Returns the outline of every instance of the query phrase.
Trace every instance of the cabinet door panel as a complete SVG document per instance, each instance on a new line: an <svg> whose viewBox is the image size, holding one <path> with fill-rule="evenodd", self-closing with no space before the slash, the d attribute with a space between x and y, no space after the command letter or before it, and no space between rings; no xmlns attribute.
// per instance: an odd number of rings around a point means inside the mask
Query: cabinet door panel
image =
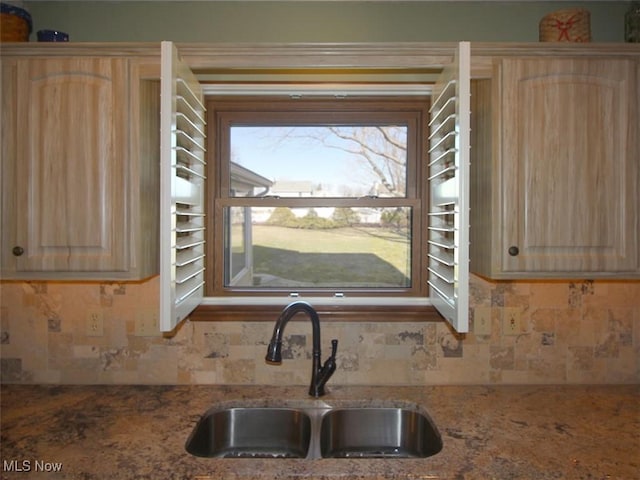
<svg viewBox="0 0 640 480"><path fill-rule="evenodd" d="M633 271L637 269L637 164L637 137L630 127L637 124L637 95L633 62L622 60L564 59L523 59L505 60L502 65L503 105L503 158L502 181L512 186L503 189L504 207L502 213L506 234L503 238L502 255L504 271L589 272ZM511 246L516 246L520 252L516 255L508 254Z"/></svg>
<svg viewBox="0 0 640 480"><path fill-rule="evenodd" d="M18 204L17 241L26 251L18 260L17 271L124 271L128 267L125 198L126 177L125 162L127 153L124 135L126 94L126 62L115 59L64 59L60 60L28 60L19 63L17 75L17 123L21 131L17 151L17 198Z"/></svg>

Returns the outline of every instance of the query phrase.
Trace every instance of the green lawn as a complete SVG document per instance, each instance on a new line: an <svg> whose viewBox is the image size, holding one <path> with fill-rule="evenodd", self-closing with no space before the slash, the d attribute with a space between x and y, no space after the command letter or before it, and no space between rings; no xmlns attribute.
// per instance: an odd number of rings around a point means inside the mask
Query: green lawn
<svg viewBox="0 0 640 480"><path fill-rule="evenodd" d="M273 276L283 280L284 284L325 286L388 286L403 287L408 286L409 277L408 266L410 262L410 243L407 238L385 229L377 228L347 228L320 230L301 229L263 225L253 225L254 260L254 274Z"/></svg>

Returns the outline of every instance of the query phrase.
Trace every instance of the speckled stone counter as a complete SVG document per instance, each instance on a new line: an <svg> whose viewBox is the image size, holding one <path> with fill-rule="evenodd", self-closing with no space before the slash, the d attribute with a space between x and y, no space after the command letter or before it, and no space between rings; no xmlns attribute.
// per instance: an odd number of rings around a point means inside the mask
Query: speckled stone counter
<svg viewBox="0 0 640 480"><path fill-rule="evenodd" d="M369 404L382 405L415 405L426 410L439 428L445 446L440 453L427 459L212 459L192 457L184 449L186 439L201 415L213 405L262 406L266 405L309 406L314 400L307 396L305 387L215 386L42 386L4 385L1 391L1 479L226 479L455 479L638 479L640 473L640 386L534 386L488 387L478 386L392 387L333 387L321 401L333 406Z"/></svg>

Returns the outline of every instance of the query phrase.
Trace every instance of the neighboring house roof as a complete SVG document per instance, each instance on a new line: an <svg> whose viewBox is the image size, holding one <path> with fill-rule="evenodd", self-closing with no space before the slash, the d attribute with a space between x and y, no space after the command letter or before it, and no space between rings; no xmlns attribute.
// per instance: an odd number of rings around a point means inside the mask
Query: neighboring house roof
<svg viewBox="0 0 640 480"><path fill-rule="evenodd" d="M256 187L263 187L267 189L273 185L273 182L267 178L262 176L257 173L238 164L231 161L230 166L231 183L233 190L250 190Z"/></svg>

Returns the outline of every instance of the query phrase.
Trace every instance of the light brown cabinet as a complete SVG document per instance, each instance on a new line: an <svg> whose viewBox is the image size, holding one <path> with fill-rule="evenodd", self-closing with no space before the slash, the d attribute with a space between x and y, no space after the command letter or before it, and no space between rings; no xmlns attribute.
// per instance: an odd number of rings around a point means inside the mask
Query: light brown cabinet
<svg viewBox="0 0 640 480"><path fill-rule="evenodd" d="M638 58L529 56L520 58L503 58L496 61L492 80L474 82L472 119L476 151L472 150L471 271L492 278L636 278L640 276L639 241L639 176L640 172Z"/></svg>
<svg viewBox="0 0 640 480"><path fill-rule="evenodd" d="M482 79L472 82L470 241L471 272L493 278L640 278L639 135L638 131L640 64L637 47L631 45L555 46L492 44L471 44L471 63L480 58ZM2 46L2 225L0 255L2 279L141 279L158 273L159 109L160 45L114 47L108 44L74 45L24 45ZM257 56L221 55L218 48L188 48L189 62L201 68L234 66L256 61ZM411 66L437 66L450 61L450 49L431 44L430 55L407 48L402 61ZM287 56L294 66L322 62L314 49L305 56ZM283 53L278 49L261 58L270 64ZM345 65L353 65L352 51L346 50ZM390 60L387 54L377 57L383 66Z"/></svg>
<svg viewBox="0 0 640 480"><path fill-rule="evenodd" d="M88 56L80 54L42 57L23 50L21 55L6 55L3 49L2 70L3 97L2 102L2 277L26 279L141 279L158 273L158 179L159 81L152 81L154 65L123 56Z"/></svg>

